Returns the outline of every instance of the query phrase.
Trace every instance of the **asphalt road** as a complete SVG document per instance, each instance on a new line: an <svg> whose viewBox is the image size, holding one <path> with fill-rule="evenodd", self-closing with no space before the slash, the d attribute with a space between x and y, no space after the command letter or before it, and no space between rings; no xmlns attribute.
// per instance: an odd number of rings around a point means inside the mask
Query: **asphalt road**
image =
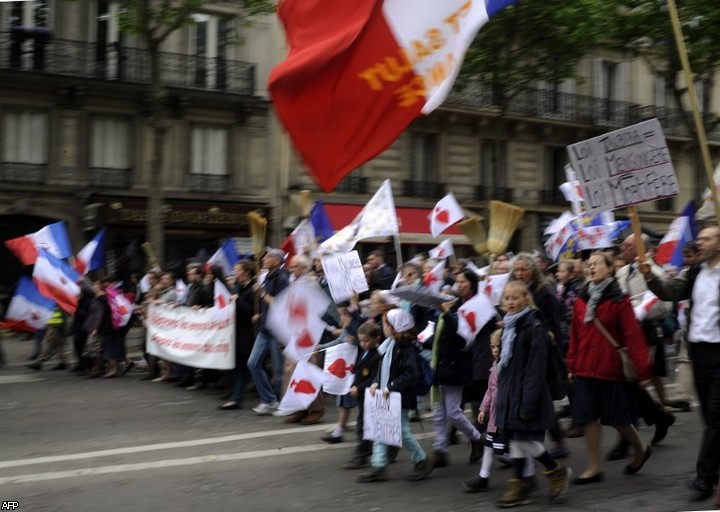
<svg viewBox="0 0 720 512"><path fill-rule="evenodd" d="M464 442L450 449L451 466L436 470L426 482L408 482L404 478L411 468L405 452L390 469L391 481L371 484L356 483L357 472L341 470L342 463L349 459L353 444L349 435L344 443L329 446L318 439L334 424L335 408L330 404L324 424L309 426L285 425L280 418L256 416L250 409L258 400L250 395L242 411L219 411L219 391L190 391L167 384L139 380L143 373L133 371L123 378L87 380L65 371L51 371L52 362L38 373L24 367L31 345L13 337L2 340L8 364L0 370L0 501L17 501L21 510L36 512L118 511L133 510L159 512L248 510L253 511L464 511L494 508L510 472L495 463L488 493L464 494L459 481L475 476L480 466L467 463L468 445ZM625 461L604 463L605 482L581 487L571 486L564 504L550 504L547 499L547 485L538 464L540 487L533 495L534 502L522 510L657 512L712 509L712 499L695 503L683 480L692 477L701 429L697 411L679 414L667 437L640 473L632 477L621 474ZM584 439L567 440L573 453L565 461L578 475L585 465ZM432 424L427 420L413 427L429 452ZM607 429L602 440L606 451L615 440L615 434ZM649 441L654 430L643 426L641 436Z"/></svg>

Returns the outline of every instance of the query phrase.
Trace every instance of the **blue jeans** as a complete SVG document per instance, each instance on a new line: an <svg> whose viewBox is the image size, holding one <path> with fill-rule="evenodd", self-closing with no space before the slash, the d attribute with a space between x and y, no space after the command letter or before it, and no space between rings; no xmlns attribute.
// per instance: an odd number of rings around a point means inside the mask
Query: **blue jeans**
<svg viewBox="0 0 720 512"><path fill-rule="evenodd" d="M401 409L401 422L402 446L406 448L410 455L410 460L414 465L426 459L428 457L412 433L410 428L409 413L410 411L406 409ZM373 446L371 462L371 467L384 467L388 465L388 457L387 455L388 445L374 441Z"/></svg>
<svg viewBox="0 0 720 512"><path fill-rule="evenodd" d="M261 403L269 403L277 401L280 396L280 392L283 375L283 356L277 341L264 331L260 331L257 336L248 361L248 368L255 384ZM273 374L273 382L272 385L265 371L263 363L269 352L272 358Z"/></svg>
<svg viewBox="0 0 720 512"><path fill-rule="evenodd" d="M248 372L247 361L242 357L236 362L236 367L233 371L233 377L232 392L230 400L238 404L241 404L245 388L246 380L246 376Z"/></svg>

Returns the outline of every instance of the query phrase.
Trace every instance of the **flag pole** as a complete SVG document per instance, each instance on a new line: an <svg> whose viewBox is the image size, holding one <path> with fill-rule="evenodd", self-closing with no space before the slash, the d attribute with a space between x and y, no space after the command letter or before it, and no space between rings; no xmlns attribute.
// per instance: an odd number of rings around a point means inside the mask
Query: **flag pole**
<svg viewBox="0 0 720 512"><path fill-rule="evenodd" d="M672 27L684 73L687 87L688 95L698 136L704 166L707 176L712 199L715 208L716 220L720 226L720 204L714 179L711 159L705 130L700 112L693 78L691 70L675 0L667 0L668 10L670 15Z"/></svg>
<svg viewBox="0 0 720 512"><path fill-rule="evenodd" d="M398 271L402 270L403 262L401 248L400 237L399 232L393 235L394 240L394 244L396 255L396 259L397 263L396 266Z"/></svg>
<svg viewBox="0 0 720 512"><path fill-rule="evenodd" d="M637 257L641 263L646 261L646 250L644 242L642 238L642 229L637 209L634 204L633 205L628 206L628 213L631 220L633 230L635 246L636 246ZM634 262L625 262L629 264Z"/></svg>

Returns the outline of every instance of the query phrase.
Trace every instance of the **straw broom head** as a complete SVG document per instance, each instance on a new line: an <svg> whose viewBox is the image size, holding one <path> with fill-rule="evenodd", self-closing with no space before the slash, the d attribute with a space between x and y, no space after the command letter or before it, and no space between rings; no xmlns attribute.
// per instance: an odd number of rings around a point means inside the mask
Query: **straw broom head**
<svg viewBox="0 0 720 512"><path fill-rule="evenodd" d="M263 253L265 245L266 235L267 219L263 217L255 211L250 211L247 216L252 242L253 254L259 258Z"/></svg>
<svg viewBox="0 0 720 512"><path fill-rule="evenodd" d="M146 255L149 264L151 269L160 269L159 261L155 252L150 242L144 242L141 246Z"/></svg>
<svg viewBox="0 0 720 512"><path fill-rule="evenodd" d="M480 254L484 253L487 249L487 238L486 231L481 218L476 216L472 216L458 223L459 228L473 245L476 252Z"/></svg>
<svg viewBox="0 0 720 512"><path fill-rule="evenodd" d="M508 203L494 200L490 202L490 224L487 245L488 251L493 254L501 253L506 251L511 238L526 210Z"/></svg>
<svg viewBox="0 0 720 512"><path fill-rule="evenodd" d="M302 190L299 192L300 200L300 208L301 216L306 218L310 216L312 208L311 195L311 190Z"/></svg>

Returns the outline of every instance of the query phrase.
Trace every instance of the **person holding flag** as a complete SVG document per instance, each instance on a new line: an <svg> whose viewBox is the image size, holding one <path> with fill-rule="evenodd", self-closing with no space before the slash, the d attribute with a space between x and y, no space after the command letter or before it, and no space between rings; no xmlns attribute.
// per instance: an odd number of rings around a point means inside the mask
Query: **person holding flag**
<svg viewBox="0 0 720 512"><path fill-rule="evenodd" d="M27 365L28 368L35 370L40 370L43 364L52 357L53 354L58 354L59 363L51 369L56 370L62 370L66 368L66 364L64 346L64 337L63 332L66 319L64 314L60 307L55 307L51 316L46 326L42 342L42 350L39 356L34 362Z"/></svg>

